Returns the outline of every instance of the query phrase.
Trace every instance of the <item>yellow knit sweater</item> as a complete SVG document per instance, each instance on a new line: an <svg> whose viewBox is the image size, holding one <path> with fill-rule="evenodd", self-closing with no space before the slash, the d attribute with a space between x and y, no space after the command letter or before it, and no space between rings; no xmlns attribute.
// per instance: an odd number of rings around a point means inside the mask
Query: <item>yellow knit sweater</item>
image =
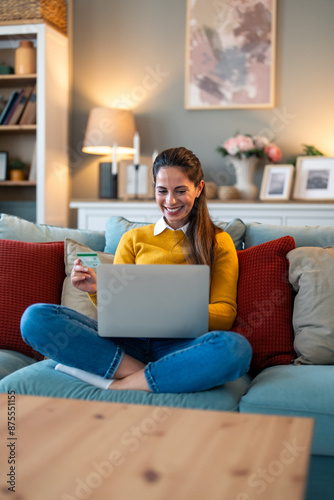
<svg viewBox="0 0 334 500"><path fill-rule="evenodd" d="M220 232L216 236L217 246L216 257L211 276L209 313L209 330L227 330L231 328L235 320L237 307L236 303L238 272L238 263L237 254L231 237L226 232ZM154 223L140 228L132 229L123 235L118 245L113 264L187 264L183 250L184 234L181 230L175 231L166 229L158 235L154 235ZM96 304L96 296L92 295L91 299Z"/></svg>

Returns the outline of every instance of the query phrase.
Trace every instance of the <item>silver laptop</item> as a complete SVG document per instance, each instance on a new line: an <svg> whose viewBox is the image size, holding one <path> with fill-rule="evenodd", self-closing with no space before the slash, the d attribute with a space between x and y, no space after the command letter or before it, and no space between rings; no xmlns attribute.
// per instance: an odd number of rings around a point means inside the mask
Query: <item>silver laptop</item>
<svg viewBox="0 0 334 500"><path fill-rule="evenodd" d="M98 335L105 337L176 338L196 338L208 331L209 278L209 267L204 265L164 265L100 264L97 269Z"/></svg>

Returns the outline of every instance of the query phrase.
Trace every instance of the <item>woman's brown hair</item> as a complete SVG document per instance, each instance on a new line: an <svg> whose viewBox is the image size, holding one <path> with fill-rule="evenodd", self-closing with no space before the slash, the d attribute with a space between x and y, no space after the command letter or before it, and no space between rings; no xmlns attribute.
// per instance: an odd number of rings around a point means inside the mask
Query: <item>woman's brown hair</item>
<svg viewBox="0 0 334 500"><path fill-rule="evenodd" d="M196 198L188 220L189 224L186 233L186 240L188 247L188 258L191 263L196 264L204 264L208 265L212 268L215 256L216 234L222 231L212 221L209 214L207 206L205 185L198 198ZM156 183L156 177L160 168L173 167L179 168L197 188L204 176L201 164L196 155L191 151L183 147L178 147L165 150L160 153L156 158L153 165L153 177L155 185Z"/></svg>

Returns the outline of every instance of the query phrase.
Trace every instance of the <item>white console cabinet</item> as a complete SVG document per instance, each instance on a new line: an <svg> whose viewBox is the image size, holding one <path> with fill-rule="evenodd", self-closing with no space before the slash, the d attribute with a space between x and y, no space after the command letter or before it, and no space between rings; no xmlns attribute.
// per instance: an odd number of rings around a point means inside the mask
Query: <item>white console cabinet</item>
<svg viewBox="0 0 334 500"><path fill-rule="evenodd" d="M245 222L256 222L279 225L309 225L334 226L334 203L300 203L294 202L284 203L246 202L234 201L222 203L218 200L211 200L208 204L209 212L214 220L229 221L235 218L239 218ZM70 204L70 209L77 209L77 225L79 229L104 230L107 220L112 216L122 216L133 222L156 222L161 215L160 210L154 201L148 201L94 200L73 200Z"/></svg>

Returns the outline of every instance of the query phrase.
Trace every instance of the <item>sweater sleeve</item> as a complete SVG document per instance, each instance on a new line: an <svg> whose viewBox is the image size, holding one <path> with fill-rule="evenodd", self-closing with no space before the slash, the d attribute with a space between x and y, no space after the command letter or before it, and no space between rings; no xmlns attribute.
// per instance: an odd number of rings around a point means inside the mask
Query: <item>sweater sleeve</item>
<svg viewBox="0 0 334 500"><path fill-rule="evenodd" d="M135 264L136 262L134 247L134 244L132 236L132 232L131 230L123 234L117 247L114 259L114 264Z"/></svg>
<svg viewBox="0 0 334 500"><path fill-rule="evenodd" d="M87 295L95 307L97 307L97 293L95 293L91 294L87 292Z"/></svg>
<svg viewBox="0 0 334 500"><path fill-rule="evenodd" d="M233 325L237 311L237 285L239 269L237 254L234 244L231 237L226 232L217 234L217 244L216 257L212 271L210 291L209 318L209 331L220 330L229 330Z"/></svg>

